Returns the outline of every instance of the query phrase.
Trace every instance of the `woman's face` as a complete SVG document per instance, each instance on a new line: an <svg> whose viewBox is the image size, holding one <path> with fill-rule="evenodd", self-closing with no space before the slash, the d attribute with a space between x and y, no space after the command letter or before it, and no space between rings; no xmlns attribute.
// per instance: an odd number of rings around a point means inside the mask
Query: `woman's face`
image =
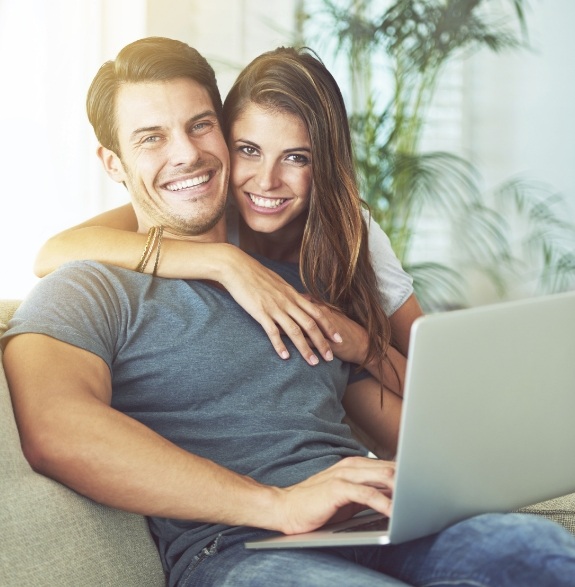
<svg viewBox="0 0 575 587"><path fill-rule="evenodd" d="M241 215L249 227L256 232L273 233L293 223L302 231L305 221L312 185L311 145L306 127L300 118L292 114L275 110L268 110L250 102L231 127L229 143L231 166L230 186Z"/></svg>

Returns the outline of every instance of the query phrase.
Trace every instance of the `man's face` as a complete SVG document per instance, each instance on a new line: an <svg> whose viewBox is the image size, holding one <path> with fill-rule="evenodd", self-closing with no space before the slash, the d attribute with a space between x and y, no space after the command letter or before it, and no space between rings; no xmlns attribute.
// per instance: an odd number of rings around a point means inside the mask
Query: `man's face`
<svg viewBox="0 0 575 587"><path fill-rule="evenodd" d="M222 234L222 218L226 200L229 169L229 154L208 92L198 83L186 78L179 78L172 81L125 84L119 90L116 105L117 126L121 157L105 149L100 148L100 155L109 174L117 181L124 181L131 195L138 219L140 233L155 225L163 225L166 233L173 237L201 236L201 240L219 240Z"/></svg>

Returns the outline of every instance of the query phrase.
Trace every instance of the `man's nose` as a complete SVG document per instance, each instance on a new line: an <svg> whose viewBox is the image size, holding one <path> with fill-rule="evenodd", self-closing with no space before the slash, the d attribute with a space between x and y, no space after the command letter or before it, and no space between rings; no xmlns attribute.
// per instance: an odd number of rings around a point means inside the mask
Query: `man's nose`
<svg viewBox="0 0 575 587"><path fill-rule="evenodd" d="M174 135L170 143L170 161L173 166L187 165L195 163L200 158L201 150L196 144L193 139L183 132L182 134Z"/></svg>

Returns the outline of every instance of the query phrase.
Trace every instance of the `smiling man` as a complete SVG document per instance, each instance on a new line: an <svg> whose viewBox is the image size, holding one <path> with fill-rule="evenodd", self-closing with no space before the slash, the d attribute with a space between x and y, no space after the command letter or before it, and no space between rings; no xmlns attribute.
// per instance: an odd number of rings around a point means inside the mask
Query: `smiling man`
<svg viewBox="0 0 575 587"><path fill-rule="evenodd" d="M163 278L91 261L69 263L42 280L18 310L2 340L5 366L24 452L34 469L101 503L148 516L171 586L341 586L404 585L390 574L409 576L410 584L526 586L525 577L535 576L537 587L570 585L575 574L575 540L555 523L518 516L486 516L462 522L440 534L398 546L289 551L247 551L243 541L278 531L291 534L315 529L336 516L347 517L366 506L390 515L394 463L366 458L344 421L342 398L349 385L360 397L371 381L339 358L310 367L300 355L286 361L277 356L257 323L223 289L212 282ZM88 96L88 114L100 142L99 155L109 176L127 186L138 218L138 231L151 234L141 262L160 251L162 229L167 237L207 243L225 242L223 217L229 169L228 154L220 126L221 102L212 68L195 50L175 40L151 38L132 43L97 73ZM261 260L301 291L297 265Z"/></svg>
<svg viewBox="0 0 575 587"><path fill-rule="evenodd" d="M112 61L102 67L92 86L88 113L101 143L98 152L105 169L112 179L125 184L132 198L140 232L147 232L151 226L160 225L164 227L166 236L176 238L199 236L203 240L217 242L225 241L225 227L221 221L225 209L229 171L229 156L220 125L221 105L214 101L215 93L190 77L184 77L185 70L177 77L116 85L110 83L108 87L116 89L115 96L103 101L98 90L108 76L112 82L117 74ZM102 119L101 109L109 102L115 103L114 129L116 134L111 136L99 130L98 121ZM93 93L98 94L98 99L91 99ZM178 72L166 71L167 76Z"/></svg>

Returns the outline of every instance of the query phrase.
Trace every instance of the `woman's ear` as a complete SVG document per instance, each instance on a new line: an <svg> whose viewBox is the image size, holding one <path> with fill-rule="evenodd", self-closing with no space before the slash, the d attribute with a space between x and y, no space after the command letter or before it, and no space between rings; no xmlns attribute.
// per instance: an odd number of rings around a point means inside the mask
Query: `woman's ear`
<svg viewBox="0 0 575 587"><path fill-rule="evenodd" d="M107 174L115 181L119 183L125 183L126 175L120 158L112 151L100 145L97 150L98 157L99 157Z"/></svg>

